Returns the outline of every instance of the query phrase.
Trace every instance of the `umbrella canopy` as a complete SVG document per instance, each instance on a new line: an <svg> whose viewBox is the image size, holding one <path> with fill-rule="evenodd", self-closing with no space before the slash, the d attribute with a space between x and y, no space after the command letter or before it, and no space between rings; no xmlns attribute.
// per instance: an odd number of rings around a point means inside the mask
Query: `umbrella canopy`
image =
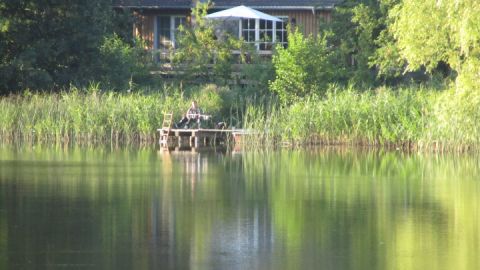
<svg viewBox="0 0 480 270"><path fill-rule="evenodd" d="M236 7L217 12L208 15L204 18L211 19L222 19L226 20L231 19L258 19L279 22L283 21L278 18L256 10L242 5Z"/></svg>

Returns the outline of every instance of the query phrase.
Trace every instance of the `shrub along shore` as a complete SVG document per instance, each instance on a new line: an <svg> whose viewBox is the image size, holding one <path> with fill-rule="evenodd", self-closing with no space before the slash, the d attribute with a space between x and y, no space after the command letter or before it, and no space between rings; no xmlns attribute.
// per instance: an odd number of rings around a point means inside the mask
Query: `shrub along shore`
<svg viewBox="0 0 480 270"><path fill-rule="evenodd" d="M196 99L202 108L222 120L231 121L238 118L237 127L254 130L260 134L246 142L251 146L289 144L299 145L310 144L331 144L381 146L442 150L455 150L478 149L480 145L480 110L480 93L464 91L409 88L396 89L384 88L363 91L333 87L323 96L308 96L284 106L275 98L258 99L254 102L232 102L232 94L228 90L208 85L190 95L169 89L153 93L125 93L101 92L96 85L84 90L73 88L68 91L55 94L39 93L27 93L0 98L0 135L3 142L25 141L32 142L79 143L156 143L156 129L161 126L164 111L171 111L178 117L185 111L192 99ZM233 111L240 115L231 116Z"/></svg>

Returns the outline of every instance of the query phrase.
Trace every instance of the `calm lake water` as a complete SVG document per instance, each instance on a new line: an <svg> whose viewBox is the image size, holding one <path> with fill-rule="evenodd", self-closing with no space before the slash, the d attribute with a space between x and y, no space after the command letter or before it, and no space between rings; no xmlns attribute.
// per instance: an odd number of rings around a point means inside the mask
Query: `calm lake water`
<svg viewBox="0 0 480 270"><path fill-rule="evenodd" d="M480 269L480 160L477 156L458 155L410 154L378 151L372 152L350 149L330 149L229 153L201 152L163 153L153 149L129 149L117 150L78 148L71 149L38 147L32 148L19 148L0 146L0 269L370 269Z"/></svg>

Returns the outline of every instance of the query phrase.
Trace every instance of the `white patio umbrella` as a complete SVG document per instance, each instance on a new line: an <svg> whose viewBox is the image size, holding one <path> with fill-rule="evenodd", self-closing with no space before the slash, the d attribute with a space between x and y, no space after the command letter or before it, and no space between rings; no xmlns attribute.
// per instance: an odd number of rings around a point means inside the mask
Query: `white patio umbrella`
<svg viewBox="0 0 480 270"><path fill-rule="evenodd" d="M204 18L211 19L236 20L241 19L258 19L279 22L283 21L278 18L259 11L242 5L236 7L217 12L209 14Z"/></svg>

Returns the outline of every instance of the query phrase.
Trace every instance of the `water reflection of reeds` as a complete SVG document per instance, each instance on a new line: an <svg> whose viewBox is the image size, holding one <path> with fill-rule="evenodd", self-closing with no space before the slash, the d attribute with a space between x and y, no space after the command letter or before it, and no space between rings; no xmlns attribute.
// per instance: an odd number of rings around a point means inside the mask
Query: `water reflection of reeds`
<svg viewBox="0 0 480 270"><path fill-rule="evenodd" d="M16 149L0 146L0 268L8 269L14 262L23 267L28 259L37 264L54 266L65 260L78 264L87 261L101 268L196 268L281 269L311 268L320 264L331 269L416 269L431 266L437 269L474 269L479 265L476 260L479 222L480 174L478 156L456 155L412 154L395 151L366 151L343 148L243 152L232 157L227 153L160 153L155 149L98 149L92 148L54 149L50 148Z"/></svg>

